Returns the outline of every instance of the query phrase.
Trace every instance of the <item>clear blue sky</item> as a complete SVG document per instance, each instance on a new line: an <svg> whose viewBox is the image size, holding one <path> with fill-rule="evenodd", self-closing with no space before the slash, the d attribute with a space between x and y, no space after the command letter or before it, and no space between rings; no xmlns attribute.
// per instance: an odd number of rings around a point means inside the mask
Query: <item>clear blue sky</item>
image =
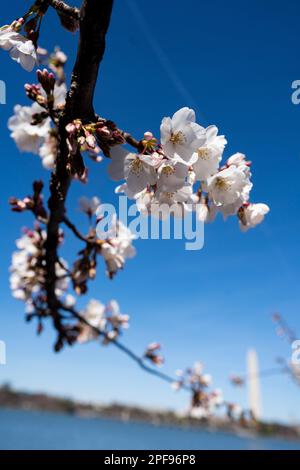
<svg viewBox="0 0 300 470"><path fill-rule="evenodd" d="M116 121L120 127L140 137L146 129L158 134L161 118L186 105L194 107L202 125L216 124L229 141L226 156L241 150L253 161L254 185L253 200L271 205L271 211L264 225L246 234L240 233L235 219L224 223L221 219L206 228L205 248L198 252L187 252L180 241L140 241L136 243L138 254L111 283L100 273L88 295L106 301L117 298L124 312L131 314L131 327L123 339L137 351L143 351L144 346L154 340L162 342L167 359L165 370L171 373L200 359L214 378L214 384L223 388L226 397L246 405L246 390L235 390L228 383L228 374L245 371L245 358L248 347L256 347L262 368L271 367L277 355L290 356L289 346L276 337L270 317L273 311L281 311L291 324L300 332L299 310L300 306L299 288L300 268L299 237L300 107L291 103L291 82L300 78L300 64L298 58L300 4L296 0L283 3L275 0L216 0L212 2L157 0L116 0L105 59L102 65L95 101L97 113ZM8 283L10 257L21 226L31 223L31 216L10 213L7 202L10 195L22 196L30 192L31 181L42 176L47 182L50 174L42 171L38 157L27 154L19 154L8 134L6 123L15 103L27 104L22 88L25 81L34 81L34 73L30 76L1 52L0 79L7 81L7 106L0 106L1 157L2 165L0 242L2 257L0 277L2 287L0 337L7 342L7 367L0 366L0 381L9 380L16 386L100 401L114 400L160 407L185 408L188 398L184 393L176 394L157 379L146 375L113 347L101 348L94 344L73 348L56 355L52 352L53 336L50 324L42 337L36 338L33 326L24 323L23 304L11 298ZM265 418L299 419L300 390L284 376L263 380L263 401ZM107 202L115 201L114 184L107 179L106 162L97 166L90 163L90 184L86 187L75 182L70 193L69 207L72 212L80 195L97 195ZM77 38L59 28L55 15L51 11L43 28L40 44L49 49L59 44L70 57L69 69L73 61ZM4 2L1 8L1 23L5 24L23 13L30 1ZM84 224L84 220L75 209L69 216ZM71 235L68 253L77 248Z"/></svg>

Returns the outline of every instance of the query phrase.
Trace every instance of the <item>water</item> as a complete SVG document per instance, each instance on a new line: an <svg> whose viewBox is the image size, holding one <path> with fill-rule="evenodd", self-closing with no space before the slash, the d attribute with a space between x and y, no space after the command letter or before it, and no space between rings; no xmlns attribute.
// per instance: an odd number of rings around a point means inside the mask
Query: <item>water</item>
<svg viewBox="0 0 300 470"><path fill-rule="evenodd" d="M280 449L285 450L300 449L300 443L274 439L240 437L219 432L212 432L201 430L184 430L167 426L161 427L140 423L126 423L105 419L88 419L65 415L42 412L5 410L1 409L0 414L0 449L39 450L51 449L82 450L105 449L103 450L160 449L170 450L183 449L189 450L204 449L210 450L214 449L255 450Z"/></svg>

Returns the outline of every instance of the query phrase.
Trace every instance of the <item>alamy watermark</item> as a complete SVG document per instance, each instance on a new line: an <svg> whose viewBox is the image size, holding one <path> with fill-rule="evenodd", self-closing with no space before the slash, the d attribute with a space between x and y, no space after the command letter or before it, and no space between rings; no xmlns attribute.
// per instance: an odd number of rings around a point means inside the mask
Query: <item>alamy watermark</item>
<svg viewBox="0 0 300 470"><path fill-rule="evenodd" d="M291 100L294 105L299 105L300 103L300 80L294 80L292 83L291 87L294 91L291 96Z"/></svg>
<svg viewBox="0 0 300 470"><path fill-rule="evenodd" d="M292 344L293 354L292 352L292 357L291 361L293 365L300 365L300 340L295 340Z"/></svg>
<svg viewBox="0 0 300 470"><path fill-rule="evenodd" d="M177 203L173 204L153 203L148 208L151 214L150 216L141 213L138 205L134 203L128 206L128 200L126 196L119 196L119 206L117 211L113 204L101 204L101 214L98 214L99 221L97 225L97 234L100 239L106 236L113 237L118 236L118 228L114 222L116 218L122 222L132 233L136 239L167 240L172 239L181 240L185 240L185 249L189 251L201 250L204 245L204 223L198 219L198 205L187 204L179 207Z"/></svg>
<svg viewBox="0 0 300 470"><path fill-rule="evenodd" d="M1 105L5 105L6 103L6 83L4 81L0 80L0 103Z"/></svg>
<svg viewBox="0 0 300 470"><path fill-rule="evenodd" d="M4 341L0 340L0 365L6 365L6 343Z"/></svg>

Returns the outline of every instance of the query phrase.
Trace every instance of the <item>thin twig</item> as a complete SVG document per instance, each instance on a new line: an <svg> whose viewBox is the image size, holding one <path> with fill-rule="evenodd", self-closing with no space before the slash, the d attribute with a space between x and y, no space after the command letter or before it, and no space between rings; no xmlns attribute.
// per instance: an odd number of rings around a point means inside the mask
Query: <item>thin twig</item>
<svg viewBox="0 0 300 470"><path fill-rule="evenodd" d="M172 383L176 382L176 379L158 370L146 365L142 357L139 356L122 343L115 339L110 338L107 333L92 325L81 315L77 312L74 308L63 305L65 304L60 304L60 308L72 314L74 318L75 318L90 328L100 337L102 337L107 340L133 360L140 368L149 373L159 378L168 383ZM186 385L183 384L182 388L191 391L192 389Z"/></svg>
<svg viewBox="0 0 300 470"><path fill-rule="evenodd" d="M80 232L74 224L65 216L64 216L62 221L63 221L68 228L72 231L77 238L87 243L90 243L89 239L80 233Z"/></svg>
<svg viewBox="0 0 300 470"><path fill-rule="evenodd" d="M138 150L140 150L140 148L141 146L139 141L138 141L128 133L127 132L123 132L123 136L127 143Z"/></svg>
<svg viewBox="0 0 300 470"><path fill-rule="evenodd" d="M269 377L270 376L282 374L289 373L289 371L287 367L278 367L276 368L264 369L255 374L253 374L249 375L249 374L238 376L244 383L259 378Z"/></svg>

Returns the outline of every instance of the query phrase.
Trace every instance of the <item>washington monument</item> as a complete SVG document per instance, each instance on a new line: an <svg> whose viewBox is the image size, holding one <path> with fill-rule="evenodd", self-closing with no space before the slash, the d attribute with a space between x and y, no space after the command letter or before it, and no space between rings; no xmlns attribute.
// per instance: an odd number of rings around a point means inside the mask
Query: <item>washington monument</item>
<svg viewBox="0 0 300 470"><path fill-rule="evenodd" d="M256 419L261 419L262 410L261 397L259 377L259 370L257 353L255 349L249 349L247 355L247 365L248 387L248 399L249 409L253 414Z"/></svg>

